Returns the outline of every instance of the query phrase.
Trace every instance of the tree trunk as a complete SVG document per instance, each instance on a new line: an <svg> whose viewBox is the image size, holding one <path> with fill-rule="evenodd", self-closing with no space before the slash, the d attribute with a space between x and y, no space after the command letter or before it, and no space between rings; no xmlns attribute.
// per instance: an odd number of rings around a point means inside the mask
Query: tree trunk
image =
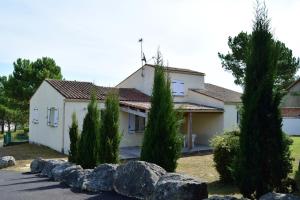
<svg viewBox="0 0 300 200"><path fill-rule="evenodd" d="M11 132L11 126L10 128L11 122L7 122L8 126L8 132Z"/></svg>
<svg viewBox="0 0 300 200"><path fill-rule="evenodd" d="M17 123L15 121L14 126L14 132L16 132L17 128Z"/></svg>
<svg viewBox="0 0 300 200"><path fill-rule="evenodd" d="M4 134L4 122L2 122L1 125L1 133Z"/></svg>

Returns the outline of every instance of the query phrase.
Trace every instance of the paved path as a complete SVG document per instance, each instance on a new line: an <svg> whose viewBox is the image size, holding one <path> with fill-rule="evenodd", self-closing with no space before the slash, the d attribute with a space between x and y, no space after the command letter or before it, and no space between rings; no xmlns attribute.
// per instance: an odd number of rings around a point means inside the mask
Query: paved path
<svg viewBox="0 0 300 200"><path fill-rule="evenodd" d="M0 170L0 199L3 200L83 200L81 199L94 200L98 199L101 200L129 200L130 198L123 197L115 193L110 193L106 192L98 194L78 193L78 191L73 191L69 188L56 182L49 181L47 178L40 178L34 175L28 174L24 174L17 172L13 172Z"/></svg>

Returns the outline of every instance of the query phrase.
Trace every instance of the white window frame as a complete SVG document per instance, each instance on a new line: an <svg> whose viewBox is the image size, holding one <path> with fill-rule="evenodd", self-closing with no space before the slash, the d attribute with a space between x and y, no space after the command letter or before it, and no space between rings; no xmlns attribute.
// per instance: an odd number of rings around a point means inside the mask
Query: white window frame
<svg viewBox="0 0 300 200"><path fill-rule="evenodd" d="M39 122L39 114L38 116L39 112L38 114L38 108L34 108L32 114L33 119L32 120L33 124L38 124Z"/></svg>

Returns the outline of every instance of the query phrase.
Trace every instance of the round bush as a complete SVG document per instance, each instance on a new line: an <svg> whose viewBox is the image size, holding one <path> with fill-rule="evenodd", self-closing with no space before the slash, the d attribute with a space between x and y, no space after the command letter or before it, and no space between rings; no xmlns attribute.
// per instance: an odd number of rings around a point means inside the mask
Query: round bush
<svg viewBox="0 0 300 200"><path fill-rule="evenodd" d="M239 131L232 131L230 132L225 132L224 134L213 137L211 141L211 146L212 146L214 150L212 151L214 152L213 159L215 163L216 170L217 170L220 176L220 181L225 182L232 182L233 180L232 169L234 160L239 148Z"/></svg>

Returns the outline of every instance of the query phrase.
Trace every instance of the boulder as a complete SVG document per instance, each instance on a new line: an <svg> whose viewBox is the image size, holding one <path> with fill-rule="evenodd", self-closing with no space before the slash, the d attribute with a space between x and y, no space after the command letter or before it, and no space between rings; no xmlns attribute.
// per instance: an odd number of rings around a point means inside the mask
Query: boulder
<svg viewBox="0 0 300 200"><path fill-rule="evenodd" d="M144 199L150 197L154 190L156 184L160 177L167 172L162 168L160 166L142 161L131 161L123 165L118 166L115 173L114 180L114 184L113 186L115 191L120 194L125 196L132 197L140 199Z"/></svg>
<svg viewBox="0 0 300 200"><path fill-rule="evenodd" d="M13 166L16 164L15 158L12 156L3 156L5 157L1 157L0 160L0 169L8 167Z"/></svg>
<svg viewBox="0 0 300 200"><path fill-rule="evenodd" d="M260 197L259 200L300 200L300 197L292 195L293 194L289 194L277 193L272 192L268 193Z"/></svg>
<svg viewBox="0 0 300 200"><path fill-rule="evenodd" d="M56 181L61 181L62 179L61 177L64 170L69 167L72 166L74 166L74 164L67 162L64 163L59 165L58 165L51 170L52 178Z"/></svg>
<svg viewBox="0 0 300 200"><path fill-rule="evenodd" d="M30 165L31 173L40 173L43 169L46 163L46 160L45 160L41 158L37 158L33 160Z"/></svg>
<svg viewBox="0 0 300 200"><path fill-rule="evenodd" d="M67 182L65 181L69 178L67 178L69 175L71 173L75 170L83 170L83 168L79 165L71 164L69 167L65 168L61 174L60 178L59 178L61 182Z"/></svg>
<svg viewBox="0 0 300 200"><path fill-rule="evenodd" d="M60 160L47 160L45 164L43 170L42 170L40 175L42 176L46 176L47 177L52 178L52 169L59 165L64 163L66 161Z"/></svg>
<svg viewBox="0 0 300 200"><path fill-rule="evenodd" d="M176 173L168 173L161 177L157 183L155 187L154 193L152 195L151 199L154 200L164 200L168 199L177 200L198 200L208 198L207 184L190 176L185 175Z"/></svg>
<svg viewBox="0 0 300 200"><path fill-rule="evenodd" d="M82 186L85 181L86 177L93 171L90 169L84 169L77 167L71 167L68 169L67 167L66 171L69 173L63 172L64 176L63 177L62 182L69 186L73 188L80 189L82 189Z"/></svg>
<svg viewBox="0 0 300 200"><path fill-rule="evenodd" d="M242 196L242 198L238 198L231 196L211 196L211 197L204 199L207 200L249 200L247 198L243 198Z"/></svg>
<svg viewBox="0 0 300 200"><path fill-rule="evenodd" d="M83 185L83 188L81 189L93 192L106 191L112 191L113 189L113 187L114 175L118 166L117 164L101 164L92 171L87 177Z"/></svg>

